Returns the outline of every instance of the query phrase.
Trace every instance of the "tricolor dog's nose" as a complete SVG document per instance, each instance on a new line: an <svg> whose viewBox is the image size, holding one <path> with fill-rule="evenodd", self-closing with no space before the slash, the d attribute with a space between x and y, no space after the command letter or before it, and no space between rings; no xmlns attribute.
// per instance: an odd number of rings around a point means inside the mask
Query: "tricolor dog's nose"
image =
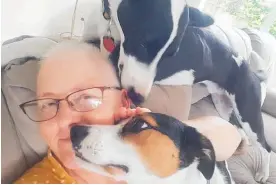
<svg viewBox="0 0 276 185"><path fill-rule="evenodd" d="M72 144L74 149L79 149L81 147L80 144L84 138L88 135L88 128L89 127L80 125L76 125L72 127L70 131L70 136Z"/></svg>
<svg viewBox="0 0 276 185"><path fill-rule="evenodd" d="M123 66L125 65L121 64L120 63L119 68L121 72L123 70Z"/></svg>
<svg viewBox="0 0 276 185"><path fill-rule="evenodd" d="M128 96L132 101L135 105L139 105L140 104L144 101L144 97L140 94L135 91L134 87L132 87L128 89Z"/></svg>

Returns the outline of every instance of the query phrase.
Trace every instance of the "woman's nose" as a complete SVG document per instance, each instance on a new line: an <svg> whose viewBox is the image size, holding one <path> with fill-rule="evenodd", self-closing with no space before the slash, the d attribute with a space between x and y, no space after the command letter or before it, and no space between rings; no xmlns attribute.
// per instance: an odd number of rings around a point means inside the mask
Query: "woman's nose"
<svg viewBox="0 0 276 185"><path fill-rule="evenodd" d="M57 113L57 117L59 124L60 127L68 127L68 125L70 125L73 121L74 114L75 114L73 110L71 109L66 101L61 101L59 107L59 109Z"/></svg>

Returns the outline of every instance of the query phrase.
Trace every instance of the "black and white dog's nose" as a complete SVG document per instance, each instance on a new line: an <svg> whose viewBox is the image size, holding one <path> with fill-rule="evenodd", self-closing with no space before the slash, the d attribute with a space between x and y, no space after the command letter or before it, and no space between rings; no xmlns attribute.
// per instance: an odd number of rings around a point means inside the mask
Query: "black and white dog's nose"
<svg viewBox="0 0 276 185"><path fill-rule="evenodd" d="M72 144L74 149L78 149L80 148L80 144L84 138L88 135L88 128L89 127L80 125L76 125L72 127L70 131L70 136Z"/></svg>
<svg viewBox="0 0 276 185"><path fill-rule="evenodd" d="M128 89L128 96L136 106L137 106L142 103L143 103L144 99L144 98L141 94L137 93L136 92L134 88L132 87Z"/></svg>

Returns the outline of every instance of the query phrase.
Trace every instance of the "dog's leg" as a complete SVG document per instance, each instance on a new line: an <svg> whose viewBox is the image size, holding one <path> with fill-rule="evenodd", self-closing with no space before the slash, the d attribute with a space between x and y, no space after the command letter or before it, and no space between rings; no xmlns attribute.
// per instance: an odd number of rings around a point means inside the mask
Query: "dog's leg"
<svg viewBox="0 0 276 185"><path fill-rule="evenodd" d="M255 146L261 150L261 166L258 167L255 176L255 180L260 183L265 183L267 180L269 176L270 155L271 150L267 143L264 135L264 131L261 132L261 131L254 133L247 122L242 122L242 120L238 120L240 121L243 128L244 129L238 129L241 134L242 137L247 145L252 145L252 142L257 142L260 144ZM260 128L258 129L262 130L263 129L263 125L260 125Z"/></svg>
<svg viewBox="0 0 276 185"><path fill-rule="evenodd" d="M260 144L261 149L264 149L265 157L264 157L266 161L263 163L262 167L258 169L256 180L263 182L265 182L269 175L269 168L270 156L271 149L266 140L264 132L264 127L262 115L261 110L261 87L259 79L250 71L247 65L243 64L240 67L238 74L238 79L236 82L234 89L235 93L234 97L236 104L235 110L240 116L241 125L243 129L246 133L249 138L249 140L256 141Z"/></svg>
<svg viewBox="0 0 276 185"><path fill-rule="evenodd" d="M262 164L258 169L255 176L255 180L260 183L266 183L267 180L269 176L269 171L270 159L271 149L269 145L267 143L264 134L263 122L260 123L263 123L259 125L260 131L258 132L256 132L257 138L258 136L257 141L258 141L260 145L258 145L260 148L262 155L262 160L261 164ZM246 122L243 126L245 131L246 131L250 130L249 126Z"/></svg>
<svg viewBox="0 0 276 185"><path fill-rule="evenodd" d="M265 149L267 154L265 158L266 161L262 167L258 168L257 179L263 182L267 180L269 174L269 170L268 166L270 161L268 156L271 151L271 149L266 140L264 132L264 127L261 109L262 98L261 97L261 90L260 79L251 71L249 65L244 61L240 61L237 68L233 68L226 84L224 87L229 94L231 99L232 99L234 112L237 119L238 124L242 127L248 137L250 143L255 141L258 142L261 149Z"/></svg>

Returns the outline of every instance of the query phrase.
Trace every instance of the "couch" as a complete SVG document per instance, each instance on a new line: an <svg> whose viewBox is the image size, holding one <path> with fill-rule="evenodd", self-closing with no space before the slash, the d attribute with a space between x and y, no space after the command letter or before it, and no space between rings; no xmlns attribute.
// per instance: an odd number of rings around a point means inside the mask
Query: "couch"
<svg viewBox="0 0 276 185"><path fill-rule="evenodd" d="M19 108L19 104L35 97L35 80L39 66L39 57L41 53L45 52L57 43L49 39L32 37L26 36L17 38L11 41L5 42L2 46L2 61L4 56L4 64L2 62L1 98L2 113L1 122L1 170L2 172L1 177L2 183L11 183L35 163L42 159L48 149L39 135L38 125L27 118ZM276 54L275 49L272 45L276 46L275 41L272 37L258 31L250 29L246 29L242 30L234 28L224 28L214 25L211 29L218 34L218 35L225 43L230 45L250 62L253 70L265 69L267 76L273 75L274 64L276 60ZM192 99L183 101L183 109L189 109L190 106L184 104L192 105L189 114L189 118L193 118L202 115L218 114L215 112L206 111L205 103L213 106L212 97L208 91L201 86L195 85L193 88ZM276 151L276 146L274 134L276 130L276 92L268 85L266 97L263 106L263 114L265 125L265 132L270 144L274 146L274 151ZM167 94L167 99L161 100L158 98L159 104L163 102L165 110L176 117L180 116L181 112L175 113L171 106L175 103L179 104L179 99L174 96L175 92L163 92ZM28 46L32 45L40 48L39 52L32 53L31 50L26 49L25 45ZM160 111L160 108L152 106L152 111ZM34 42L35 39L44 39L44 42ZM25 57L23 50L27 50L27 55L32 57ZM14 57L11 57L15 52L20 53ZM271 77L268 81L269 85L269 80L276 80ZM17 47L20 42L21 49ZM158 97L152 96L156 99Z"/></svg>

